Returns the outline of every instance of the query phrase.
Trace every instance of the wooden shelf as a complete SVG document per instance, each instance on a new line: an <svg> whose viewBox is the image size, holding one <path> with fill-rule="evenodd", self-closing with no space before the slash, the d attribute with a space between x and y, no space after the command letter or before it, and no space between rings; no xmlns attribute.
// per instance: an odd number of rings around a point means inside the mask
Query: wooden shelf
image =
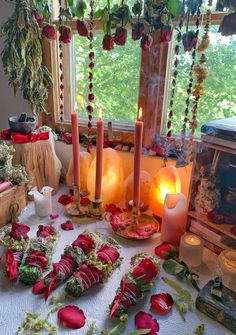
<svg viewBox="0 0 236 335"><path fill-rule="evenodd" d="M188 214L191 217L203 222L204 223L209 226L220 232L221 232L233 239L236 240L236 235L232 234L230 231L233 226L235 226L236 225L224 224L216 224L212 222L208 219L206 215L204 215L200 214L195 211L189 211Z"/></svg>

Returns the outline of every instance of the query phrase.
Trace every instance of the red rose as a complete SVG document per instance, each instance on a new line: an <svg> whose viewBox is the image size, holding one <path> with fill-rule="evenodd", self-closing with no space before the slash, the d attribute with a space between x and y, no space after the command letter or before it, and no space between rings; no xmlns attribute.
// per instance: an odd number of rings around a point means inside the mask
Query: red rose
<svg viewBox="0 0 236 335"><path fill-rule="evenodd" d="M141 39L140 46L141 47L143 51L150 51L151 47L153 43L153 37L152 39L151 35L148 35L144 34Z"/></svg>
<svg viewBox="0 0 236 335"><path fill-rule="evenodd" d="M89 237L83 234L80 234L78 237L72 244L73 247L80 247L84 252L86 254L90 252L94 249L95 242Z"/></svg>
<svg viewBox="0 0 236 335"><path fill-rule="evenodd" d="M153 318L152 315L142 311L141 311L137 313L135 317L135 325L136 329L150 329L150 333L149 331L148 335L156 335L159 330L160 329L159 324L156 319Z"/></svg>
<svg viewBox="0 0 236 335"><path fill-rule="evenodd" d="M82 36L87 37L88 35L88 30L86 26L86 22L84 20L80 21L82 20L77 20L77 30L79 35Z"/></svg>
<svg viewBox="0 0 236 335"><path fill-rule="evenodd" d="M160 315L165 315L169 313L173 306L174 302L172 296L168 293L159 293L161 294L152 295L151 298L151 307L152 311Z"/></svg>
<svg viewBox="0 0 236 335"><path fill-rule="evenodd" d="M42 35L49 39L54 40L56 40L57 36L55 27L53 26L55 25L47 24L43 27L42 31Z"/></svg>
<svg viewBox="0 0 236 335"><path fill-rule="evenodd" d="M160 43L166 43L171 41L172 35L172 27L169 25L165 26L162 26L160 32Z"/></svg>
<svg viewBox="0 0 236 335"><path fill-rule="evenodd" d="M34 11L34 15L35 19L39 25L43 20L43 17L39 15L40 14L36 11Z"/></svg>
<svg viewBox="0 0 236 335"><path fill-rule="evenodd" d="M58 200L58 202L65 206L68 204L73 202L74 200L73 196L69 196L64 194L60 196Z"/></svg>
<svg viewBox="0 0 236 335"><path fill-rule="evenodd" d="M144 283L149 283L157 276L158 272L158 268L150 258L146 258L142 260L138 263L138 264L134 269L132 273L132 276L138 280Z"/></svg>
<svg viewBox="0 0 236 335"><path fill-rule="evenodd" d="M59 29L60 35L59 40L66 44L70 43L72 36L71 28L67 26L61 26Z"/></svg>
<svg viewBox="0 0 236 335"><path fill-rule="evenodd" d="M114 204L109 204L111 205L106 205L105 210L107 212L109 212L114 215L122 213L122 212L121 208L118 207Z"/></svg>
<svg viewBox="0 0 236 335"><path fill-rule="evenodd" d="M194 31L190 31L188 32L184 34L183 33L182 39L184 47L184 50L187 51L191 51L196 44L197 44L198 40L198 39L195 32Z"/></svg>
<svg viewBox="0 0 236 335"><path fill-rule="evenodd" d="M85 197L81 197L80 202L80 204L84 206L88 206L91 202L91 200L89 198Z"/></svg>
<svg viewBox="0 0 236 335"><path fill-rule="evenodd" d="M66 231L74 230L74 228L73 223L69 220L67 220L67 221L61 224L61 228Z"/></svg>
<svg viewBox="0 0 236 335"><path fill-rule="evenodd" d="M126 43L127 35L127 31L126 29L122 27L118 27L116 30L114 37L114 42L118 45L122 45L122 46Z"/></svg>
<svg viewBox="0 0 236 335"><path fill-rule="evenodd" d="M142 36L144 33L144 27L143 23L137 22L137 23L133 25L132 30L132 39L135 40L139 40Z"/></svg>
<svg viewBox="0 0 236 335"><path fill-rule="evenodd" d="M165 242L160 245L158 245L155 249L155 254L162 259L166 260L167 259L175 259L177 255L177 250L174 246L169 243L168 243Z"/></svg>
<svg viewBox="0 0 236 335"><path fill-rule="evenodd" d="M109 51L113 49L114 47L114 41L112 36L108 34L105 34L104 38L103 39L103 50Z"/></svg>
<svg viewBox="0 0 236 335"><path fill-rule="evenodd" d="M12 223L12 229L10 233L9 232L9 236L15 240L18 240L22 238L24 239L28 239L29 238L27 233L31 230L30 229L27 225L15 223Z"/></svg>
<svg viewBox="0 0 236 335"><path fill-rule="evenodd" d="M224 17L221 23L219 28L219 32L220 32L222 36L227 36L231 35L236 34L236 13L231 13L229 14L224 16Z"/></svg>
<svg viewBox="0 0 236 335"><path fill-rule="evenodd" d="M57 315L60 322L64 327L72 329L77 329L81 328L85 325L86 319L83 312L79 307L71 305L63 307L58 311L58 313Z"/></svg>
<svg viewBox="0 0 236 335"><path fill-rule="evenodd" d="M55 227L51 226L49 226L39 225L38 227L37 236L40 237L45 237L43 238L53 235L57 234L56 233Z"/></svg>
<svg viewBox="0 0 236 335"><path fill-rule="evenodd" d="M111 263L113 263L114 264L119 257L120 255L116 248L111 247L106 245L104 245L98 250L97 254L97 258L106 264Z"/></svg>

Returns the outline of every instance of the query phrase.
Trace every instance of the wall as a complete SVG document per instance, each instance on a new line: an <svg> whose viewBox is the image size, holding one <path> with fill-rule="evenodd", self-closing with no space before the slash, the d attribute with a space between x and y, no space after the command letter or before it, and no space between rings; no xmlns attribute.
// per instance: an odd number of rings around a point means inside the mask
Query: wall
<svg viewBox="0 0 236 335"><path fill-rule="evenodd" d="M60 159L65 170L67 170L69 165L70 160L72 157L72 145L68 145L62 142L56 142L55 146L57 155L59 159ZM163 160L158 157L147 157L143 156L142 158L141 165L142 169L147 171L153 176L163 165ZM192 167L190 166L182 167L177 169L181 180L182 192L188 197L188 193L191 175ZM121 159L123 167L124 175L125 178L130 174L133 168L133 154L125 152L119 152ZM168 164L173 165L176 163L173 160L168 162Z"/></svg>
<svg viewBox="0 0 236 335"><path fill-rule="evenodd" d="M0 129L4 129L8 128L8 116L19 115L24 112L30 115L31 111L29 106L22 96L20 91L15 98L13 88L8 86L8 76L4 74L4 70L2 65L2 61L0 59L0 101L1 105L0 110ZM13 9L14 9L14 5L1 0L0 9L0 24L4 23L12 13ZM0 50L2 51L4 44L4 39L0 37Z"/></svg>

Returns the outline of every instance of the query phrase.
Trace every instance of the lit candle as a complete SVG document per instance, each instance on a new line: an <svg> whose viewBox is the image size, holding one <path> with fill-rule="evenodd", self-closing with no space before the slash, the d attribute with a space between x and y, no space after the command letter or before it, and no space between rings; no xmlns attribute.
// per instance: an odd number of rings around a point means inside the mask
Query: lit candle
<svg viewBox="0 0 236 335"><path fill-rule="evenodd" d="M168 193L165 198L164 205L162 222L161 229L161 240L164 242L168 242L174 245L179 245L180 240L181 236L185 233L186 229L188 204L186 197L182 193L178 193L170 194Z"/></svg>
<svg viewBox="0 0 236 335"><path fill-rule="evenodd" d="M95 199L99 199L101 198L102 178L103 157L103 153L104 133L104 124L102 118L102 114L100 110L99 114L99 118L97 121L97 140L96 147L97 145L96 152L96 173L95 192Z"/></svg>
<svg viewBox="0 0 236 335"><path fill-rule="evenodd" d="M73 152L73 156L74 176L74 183L76 186L80 186L80 162L79 143L79 138L78 121L78 117L76 109L76 103L75 105L75 111L71 113L72 131L72 138Z"/></svg>
<svg viewBox="0 0 236 335"><path fill-rule="evenodd" d="M143 129L143 122L141 121L142 115L142 110L140 107L139 112L138 119L135 124L135 141L134 145L135 149L134 156L134 173L133 194L133 202L135 207L139 207L140 203L140 181L141 161L142 149Z"/></svg>
<svg viewBox="0 0 236 335"><path fill-rule="evenodd" d="M181 238L180 244L179 255L180 260L185 262L188 266L193 267L197 267L201 265L203 254L203 243L202 239L198 236L194 234L190 233L185 233Z"/></svg>

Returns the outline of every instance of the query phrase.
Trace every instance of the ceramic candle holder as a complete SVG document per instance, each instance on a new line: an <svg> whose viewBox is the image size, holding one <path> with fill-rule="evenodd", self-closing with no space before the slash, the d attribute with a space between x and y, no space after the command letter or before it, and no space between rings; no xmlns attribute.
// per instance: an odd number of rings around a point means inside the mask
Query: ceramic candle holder
<svg viewBox="0 0 236 335"><path fill-rule="evenodd" d="M180 243L179 256L180 260L185 262L189 267L196 267L200 266L202 262L203 252L203 243L202 239L198 236L194 234L190 233L185 233L181 238Z"/></svg>

